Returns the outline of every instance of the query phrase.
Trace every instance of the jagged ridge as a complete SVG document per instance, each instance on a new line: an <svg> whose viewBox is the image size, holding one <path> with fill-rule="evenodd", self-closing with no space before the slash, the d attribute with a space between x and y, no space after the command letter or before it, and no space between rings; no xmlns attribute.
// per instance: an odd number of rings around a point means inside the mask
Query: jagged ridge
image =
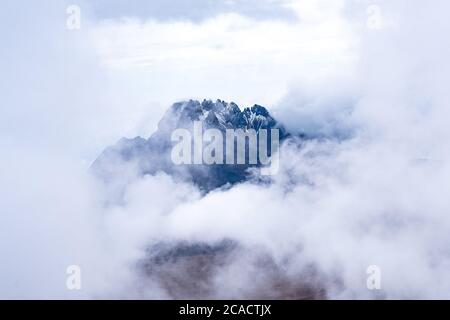
<svg viewBox="0 0 450 320"><path fill-rule="evenodd" d="M237 104L220 100L215 101L207 100L201 102L194 100L174 103L165 114L158 124L158 130L147 139L139 137L132 139L122 138L115 146L109 147L99 156L92 166L94 173L105 181L110 181L121 175L122 171L131 166L137 169L136 175L155 174L160 170L180 179L193 181L205 192L227 184L232 184L243 181L248 178L248 169L253 165L214 165L206 166L200 165L174 166L170 158L170 150L174 144L170 141L171 133L178 128L191 129L194 121L202 121L204 128L214 128L223 131L229 129L256 130L278 128L280 135L280 141L284 140L289 135L286 131L269 113L263 106L257 105L241 111Z"/></svg>

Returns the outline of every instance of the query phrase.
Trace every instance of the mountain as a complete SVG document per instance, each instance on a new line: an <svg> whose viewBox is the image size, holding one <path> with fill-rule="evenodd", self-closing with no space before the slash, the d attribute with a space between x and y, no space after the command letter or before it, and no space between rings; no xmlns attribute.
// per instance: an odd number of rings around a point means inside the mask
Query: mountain
<svg viewBox="0 0 450 320"><path fill-rule="evenodd" d="M171 141L171 135L177 129L185 129L192 133L195 122L201 123L204 130L211 129L217 129L225 135L227 129L241 130L248 133L254 129L259 140L261 130L266 129L270 139L271 129L278 129L280 142L286 139L289 135L281 124L276 121L264 107L258 105L242 110L233 102L205 100L201 102L192 100L174 103L160 121L156 132L147 139L139 137L132 139L122 138L116 145L106 148L93 164L91 168L95 175L110 184L121 179L128 174L140 176L164 172L178 179L192 182L198 186L202 191L207 192L216 188L244 181L250 177L250 168L261 167L261 161L251 165L248 160L249 142L246 146L246 158L245 164L214 164L210 165L198 164L191 164L175 165L171 157L171 153L176 142ZM224 141L223 150L227 150ZM271 153L270 147L268 153L269 157Z"/></svg>
<svg viewBox="0 0 450 320"><path fill-rule="evenodd" d="M204 100L203 102L191 100L173 104L166 112L158 124L157 130L147 139L137 137L132 139L122 138L116 144L105 149L92 165L90 170L117 193L110 195L114 202L121 196L129 179L164 172L179 180L193 182L205 193L220 187L229 186L254 178L253 169L262 167L261 161L251 164L247 161L243 164L191 164L175 165L171 156L175 143L171 139L174 131L182 128L193 135L195 123L201 123L203 130L215 129L226 136L227 130L241 130L246 133L254 130L259 141L265 128L268 134L266 138L270 139L272 129L278 129L280 143L291 136L277 120L263 106L257 105L242 110L234 102ZM215 274L227 266L237 257L246 257L245 262L254 267L257 286L252 290L242 293L242 297L257 299L267 299L288 298L293 299L322 298L323 294L314 275L309 275L299 281L292 281L285 273L265 252L255 252L231 238L214 242L198 239L194 241L183 239L161 239L148 243L144 257L137 264L137 270L144 279L151 279L171 297L178 299L205 299L218 298L214 292ZM245 147L246 161L251 147L249 142ZM266 153L270 156L273 149L269 148ZM226 143L222 141L224 151Z"/></svg>

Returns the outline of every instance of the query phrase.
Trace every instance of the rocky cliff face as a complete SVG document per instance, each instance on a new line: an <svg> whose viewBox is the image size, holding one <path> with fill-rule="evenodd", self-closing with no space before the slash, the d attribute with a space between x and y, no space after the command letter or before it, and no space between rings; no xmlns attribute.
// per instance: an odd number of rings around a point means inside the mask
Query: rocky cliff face
<svg viewBox="0 0 450 320"><path fill-rule="evenodd" d="M127 171L139 176L164 172L178 179L192 182L198 186L201 190L206 192L225 185L232 185L246 180L249 176L249 169L253 167L259 167L260 163L252 165L248 163L244 164L184 165L174 165L170 155L174 144L171 140L171 135L174 130L182 128L192 131L194 122L198 121L202 123L204 129L217 129L224 133L228 129L255 130L259 136L260 129L279 129L280 141L284 140L289 135L286 131L269 113L263 106L255 105L250 108L246 108L242 111L234 102L229 103L219 100L215 102L206 99L202 102L191 100L173 104L165 114L158 125L158 130L147 139L139 137L132 139L123 138L115 145L107 148L92 165L93 172L102 179L109 182L122 178Z"/></svg>

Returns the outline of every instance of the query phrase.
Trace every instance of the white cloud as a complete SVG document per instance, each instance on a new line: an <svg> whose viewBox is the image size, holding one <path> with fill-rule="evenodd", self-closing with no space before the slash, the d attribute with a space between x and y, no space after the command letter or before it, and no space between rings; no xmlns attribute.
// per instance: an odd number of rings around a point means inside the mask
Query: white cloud
<svg viewBox="0 0 450 320"><path fill-rule="evenodd" d="M246 104L257 103L271 105L278 101L286 92L292 83L300 80L309 81L321 79L344 73L354 65L357 42L349 24L341 15L342 8L338 6L329 10L326 15L321 15L310 21L279 21L269 20L261 21L236 14L220 14L209 18L200 23L185 21L174 21L164 22L152 20L142 21L137 19L105 21L96 27L93 36L97 45L98 54L104 66L111 70L117 70L127 81L144 83L152 99L164 101L167 105L170 100L191 97L206 97L227 99Z"/></svg>
<svg viewBox="0 0 450 320"><path fill-rule="evenodd" d="M374 297L365 287L366 267L377 263L383 272L382 294L389 298L413 298L448 297L450 282L448 271L449 188L448 107L449 47L444 37L450 27L446 14L449 3L437 0L432 7L420 1L377 2L388 25L376 30L366 28L368 2L335 2L330 7L321 1L291 3L300 21L258 20L237 14L220 14L197 23L174 21L132 20L101 22L83 21L81 34L67 33L64 22L65 6L36 5L13 33L3 28L0 32L7 43L2 51L0 84L3 96L0 121L1 181L0 249L2 255L0 296L34 298L60 297L67 298L108 296L171 297L154 283L141 282L133 267L149 240L233 238L250 247L264 248L280 266L289 257L285 272L295 278L306 263L312 263L323 275L330 297ZM193 186L181 185L162 175L133 182L125 192L126 205L102 208L100 190L84 174L89 161L100 148L121 135L149 134L169 103L182 97L217 97L240 102L276 105L276 111L293 129L330 132L336 129L351 129L354 140L310 143L301 150L286 148L281 173L271 187L242 185L201 198ZM81 264L86 277L85 290L76 294L65 290L65 268L70 264ZM253 274L253 268L245 269L245 258L218 272L215 285L219 292L237 294L229 279L235 267ZM0 20L13 25L15 8L10 2L0 13ZM239 284L249 291L254 287L241 276ZM351 105L351 113L342 119L335 117ZM342 282L340 287L326 281L336 277ZM147 120L136 128L136 122L147 115ZM148 111L147 102L156 102Z"/></svg>

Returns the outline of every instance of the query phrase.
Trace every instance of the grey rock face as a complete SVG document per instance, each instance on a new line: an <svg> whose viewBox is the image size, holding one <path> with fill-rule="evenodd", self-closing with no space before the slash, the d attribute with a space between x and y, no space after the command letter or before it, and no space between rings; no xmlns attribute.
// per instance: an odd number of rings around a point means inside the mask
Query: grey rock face
<svg viewBox="0 0 450 320"><path fill-rule="evenodd" d="M171 134L176 129L182 128L192 131L194 121L201 121L204 129L217 129L224 133L228 129L240 129L246 131L254 128L257 133L262 129L279 129L280 141L284 140L289 135L286 131L269 113L263 106L255 105L250 108L246 108L242 111L234 102L229 103L219 100L215 102L206 99L202 102L191 100L173 104L159 122L157 131L147 139L139 137L132 139L123 138L115 145L107 148L96 160L92 165L92 169L95 174L105 181L112 182L123 175L124 171L130 170L139 176L164 172L178 179L193 182L202 190L206 192L228 184L231 185L248 179L248 169L252 167L259 167L260 163L253 165L247 164L181 165L175 165L171 158L171 151L174 144L171 140Z"/></svg>

